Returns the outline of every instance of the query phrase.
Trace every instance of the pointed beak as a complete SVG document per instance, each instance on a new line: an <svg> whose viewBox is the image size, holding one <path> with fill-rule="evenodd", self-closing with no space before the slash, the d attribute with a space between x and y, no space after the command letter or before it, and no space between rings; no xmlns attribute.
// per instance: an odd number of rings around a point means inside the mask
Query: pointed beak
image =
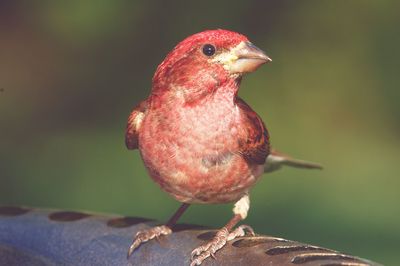
<svg viewBox="0 0 400 266"><path fill-rule="evenodd" d="M238 58L234 61L233 61L229 69L232 73L247 73L255 71L259 67L263 64L272 61L263 51L254 45L250 42L242 42L230 52Z"/></svg>

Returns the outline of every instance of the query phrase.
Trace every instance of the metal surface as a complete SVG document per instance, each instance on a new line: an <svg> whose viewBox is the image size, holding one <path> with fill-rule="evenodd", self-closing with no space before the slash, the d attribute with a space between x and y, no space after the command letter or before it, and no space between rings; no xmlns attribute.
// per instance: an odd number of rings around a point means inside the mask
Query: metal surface
<svg viewBox="0 0 400 266"><path fill-rule="evenodd" d="M213 237L214 230L203 230L198 226L180 224L176 226L172 235L160 238L159 242L151 241L143 245L127 260L126 256L127 250L132 241L132 237L138 230L159 224L148 219L133 217L127 217L105 216L79 212L56 211L15 207L0 207L0 265L189 265L190 252L204 241ZM356 266L379 265L375 263L328 249L268 236L257 236L255 237L244 237L230 242L216 254L216 260L208 259L201 265L291 265Z"/></svg>

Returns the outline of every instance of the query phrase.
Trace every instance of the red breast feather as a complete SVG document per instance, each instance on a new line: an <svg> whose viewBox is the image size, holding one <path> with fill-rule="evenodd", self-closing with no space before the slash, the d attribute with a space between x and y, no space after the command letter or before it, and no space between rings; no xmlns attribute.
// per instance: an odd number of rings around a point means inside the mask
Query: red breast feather
<svg viewBox="0 0 400 266"><path fill-rule="evenodd" d="M147 102L144 118L141 122L138 137L139 147L142 157L151 176L163 189L182 202L215 203L230 202L239 199L256 181L263 171L263 165L269 152L268 134L263 123L256 113L242 100L237 97L241 75L233 75L220 64L214 62L202 53L202 46L209 43L216 47L217 52L226 51L249 39L237 33L222 30L202 32L189 37L176 46L158 67L153 79L152 92Z"/></svg>

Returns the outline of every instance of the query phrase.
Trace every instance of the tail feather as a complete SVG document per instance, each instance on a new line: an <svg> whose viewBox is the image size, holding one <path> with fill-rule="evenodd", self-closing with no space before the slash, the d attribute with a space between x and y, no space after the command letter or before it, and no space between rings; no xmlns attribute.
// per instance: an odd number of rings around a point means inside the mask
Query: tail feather
<svg viewBox="0 0 400 266"><path fill-rule="evenodd" d="M279 169L283 166L285 165L298 168L309 169L323 169L322 165L312 162L296 159L292 158L289 156L281 153L275 150L272 150L271 154L269 154L266 160L266 162L264 166L264 172L266 173L275 171Z"/></svg>

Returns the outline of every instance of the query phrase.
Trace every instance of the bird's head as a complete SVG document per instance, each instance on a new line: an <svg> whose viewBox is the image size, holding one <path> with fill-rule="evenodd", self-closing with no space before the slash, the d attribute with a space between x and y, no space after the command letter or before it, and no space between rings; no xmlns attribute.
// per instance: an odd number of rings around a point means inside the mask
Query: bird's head
<svg viewBox="0 0 400 266"><path fill-rule="evenodd" d="M229 81L238 81L243 74L251 72L255 70L261 65L271 60L264 52L252 44L247 37L238 33L230 31L218 29L219 30L209 30L198 33L188 37L178 44L166 57L163 62L159 65L153 78L153 91L166 91L177 90L184 91L185 95L196 94L204 94L214 90L218 87Z"/></svg>

